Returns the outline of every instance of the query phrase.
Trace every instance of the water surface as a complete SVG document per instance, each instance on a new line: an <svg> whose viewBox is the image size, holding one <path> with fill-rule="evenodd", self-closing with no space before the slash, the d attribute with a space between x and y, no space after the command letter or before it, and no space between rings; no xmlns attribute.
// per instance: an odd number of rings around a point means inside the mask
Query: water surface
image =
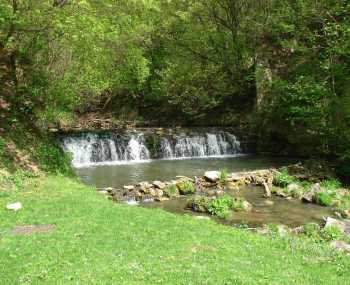
<svg viewBox="0 0 350 285"><path fill-rule="evenodd" d="M143 181L150 181L159 180L163 181L175 179L176 176L181 175L190 177L203 175L205 171L212 170L217 170L225 168L230 172L261 169L286 165L295 161L296 159L276 158L249 156L239 156L235 157L209 158L176 159L174 160L151 160L147 162L133 162L116 165L102 165L76 169L77 173L85 183L96 186L100 188L105 187L122 187L123 185L134 184Z"/></svg>

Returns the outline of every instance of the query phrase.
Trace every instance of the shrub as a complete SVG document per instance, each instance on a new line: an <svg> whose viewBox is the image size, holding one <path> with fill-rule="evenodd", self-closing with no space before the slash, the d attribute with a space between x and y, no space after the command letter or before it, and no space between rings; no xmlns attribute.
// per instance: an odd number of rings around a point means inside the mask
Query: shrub
<svg viewBox="0 0 350 285"><path fill-rule="evenodd" d="M224 169L221 169L219 175L219 179L220 183L225 184L227 183L228 179L228 170L226 168L222 168Z"/></svg>
<svg viewBox="0 0 350 285"><path fill-rule="evenodd" d="M169 197L173 197L178 195L179 193L178 189L177 189L176 185L173 184L168 186L164 189L165 194Z"/></svg>
<svg viewBox="0 0 350 285"><path fill-rule="evenodd" d="M285 169L284 169L275 176L274 179L275 184L281 187L286 187L290 184L292 183L296 183L298 181L293 176L289 175L288 171Z"/></svg>
<svg viewBox="0 0 350 285"><path fill-rule="evenodd" d="M197 212L201 212L205 213L210 211L208 209L211 202L211 201L208 197L204 196L198 196L193 198L192 198L187 201L187 205L192 209Z"/></svg>
<svg viewBox="0 0 350 285"><path fill-rule="evenodd" d="M323 206L328 206L326 207L332 206L333 202L333 200L332 198L328 193L324 192L319 192L315 194L315 198L314 198L316 203Z"/></svg>
<svg viewBox="0 0 350 285"><path fill-rule="evenodd" d="M211 201L211 202L208 207L208 211L210 214L218 216L219 218L223 218L225 219L229 217L231 213L231 210L233 206L233 198L229 196L224 196Z"/></svg>
<svg viewBox="0 0 350 285"><path fill-rule="evenodd" d="M340 181L336 179L331 179L329 180L325 180L320 184L322 188L323 188L330 191L334 191L340 188L341 188L342 185Z"/></svg>
<svg viewBox="0 0 350 285"><path fill-rule="evenodd" d="M195 186L192 182L187 180L179 183L178 186L180 193L184 195L193 194L195 193Z"/></svg>
<svg viewBox="0 0 350 285"><path fill-rule="evenodd" d="M329 227L325 227L321 232L321 236L323 239L328 241L341 239L343 237L343 233L341 229L335 226L327 226Z"/></svg>

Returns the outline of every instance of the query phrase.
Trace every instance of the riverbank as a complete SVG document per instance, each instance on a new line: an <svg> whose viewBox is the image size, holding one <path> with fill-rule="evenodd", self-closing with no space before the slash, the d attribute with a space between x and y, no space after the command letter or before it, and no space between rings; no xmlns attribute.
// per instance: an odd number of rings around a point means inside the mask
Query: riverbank
<svg viewBox="0 0 350 285"><path fill-rule="evenodd" d="M315 243L307 239L293 238L267 237L188 216L179 216L156 209L147 209L112 203L94 189L73 180L58 176L32 178L20 190L9 192L2 191L0 201L0 215L2 219L0 227L0 257L2 284L74 284L78 282L88 284L331 284L346 284L349 275L350 261L349 257L334 251L324 243ZM13 228L25 225L51 225L46 232L21 234ZM5 209L6 204L19 201L23 207L19 212L12 212Z"/></svg>

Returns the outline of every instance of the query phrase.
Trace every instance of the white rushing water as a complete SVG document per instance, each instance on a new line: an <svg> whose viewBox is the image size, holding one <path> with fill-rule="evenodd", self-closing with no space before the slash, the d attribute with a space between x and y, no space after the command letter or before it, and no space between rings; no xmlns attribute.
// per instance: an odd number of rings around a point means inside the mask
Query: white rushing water
<svg viewBox="0 0 350 285"><path fill-rule="evenodd" d="M131 162L143 162L151 159L151 154L147 147L143 133L135 134L130 134L123 137L113 134L96 134L89 133L77 135L67 136L63 138L62 145L64 150L72 155L72 163L74 167L83 167L101 164L119 164ZM160 137L158 149L156 149L156 153L157 158L170 159L176 159L198 157L209 157L232 156L241 153L240 143L234 135L226 132L220 132L216 133L209 133L190 135L185 134L170 138L168 137Z"/></svg>

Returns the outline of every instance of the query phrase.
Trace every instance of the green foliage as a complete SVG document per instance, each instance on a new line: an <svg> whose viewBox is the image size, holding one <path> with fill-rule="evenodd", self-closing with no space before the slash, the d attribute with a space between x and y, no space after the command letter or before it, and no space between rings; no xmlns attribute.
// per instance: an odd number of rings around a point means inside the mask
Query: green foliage
<svg viewBox="0 0 350 285"><path fill-rule="evenodd" d="M4 154L6 143L6 141L2 138L0 136L0 156Z"/></svg>
<svg viewBox="0 0 350 285"><path fill-rule="evenodd" d="M175 184L172 184L168 186L164 189L164 193L169 197L173 197L178 196L179 192L179 191Z"/></svg>
<svg viewBox="0 0 350 285"><path fill-rule="evenodd" d="M216 199L215 199L209 204L208 211L210 214L218 216L219 218L226 219L230 217L233 206L234 201L232 197L225 195L227 196L220 197Z"/></svg>
<svg viewBox="0 0 350 285"><path fill-rule="evenodd" d="M320 233L322 238L327 241L336 240L340 239L343 237L343 233L341 229L340 229L336 226L330 226L323 228Z"/></svg>
<svg viewBox="0 0 350 285"><path fill-rule="evenodd" d="M320 192L316 193L314 198L316 203L323 206L327 206L328 207L333 205L333 199L330 194L329 194L326 192Z"/></svg>
<svg viewBox="0 0 350 285"><path fill-rule="evenodd" d="M28 181L29 183L31 179L38 177L38 175L28 171L23 170L19 168L13 174L1 175L0 173L0 189L3 188L6 190L22 190L24 186L28 184Z"/></svg>
<svg viewBox="0 0 350 285"><path fill-rule="evenodd" d="M33 154L33 156L38 162L42 170L53 173L72 174L71 161L71 157L67 154L62 151L59 146L51 141L47 143L43 143L37 148Z"/></svg>
<svg viewBox="0 0 350 285"><path fill-rule="evenodd" d="M288 170L285 169L278 173L276 175L274 178L274 183L279 186L282 187L287 187L289 184L297 182L296 181L296 180L293 176L289 175Z"/></svg>
<svg viewBox="0 0 350 285"><path fill-rule="evenodd" d="M228 181L228 174L229 176L227 168L224 168L220 170L219 177L219 182L222 184L226 184Z"/></svg>
<svg viewBox="0 0 350 285"><path fill-rule="evenodd" d="M194 183L190 181L186 180L179 183L178 186L180 193L184 195L194 194L196 190L195 187Z"/></svg>
<svg viewBox="0 0 350 285"><path fill-rule="evenodd" d="M320 183L321 187L327 190L328 191L334 191L342 187L342 185L340 181L336 179L332 179L330 180L325 180Z"/></svg>
<svg viewBox="0 0 350 285"><path fill-rule="evenodd" d="M209 211L209 207L211 203L211 199L205 196L195 196L187 201L187 205L192 209L197 212L208 213Z"/></svg>
<svg viewBox="0 0 350 285"><path fill-rule="evenodd" d="M309 223L303 226L304 230L304 234L309 237L312 238L316 239L319 238L320 228L320 226L318 224L314 223Z"/></svg>

